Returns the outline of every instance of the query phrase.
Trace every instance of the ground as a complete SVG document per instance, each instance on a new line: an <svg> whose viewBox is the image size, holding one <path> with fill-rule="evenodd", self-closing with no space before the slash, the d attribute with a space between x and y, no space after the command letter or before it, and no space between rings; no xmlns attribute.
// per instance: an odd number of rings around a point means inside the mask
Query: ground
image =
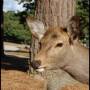
<svg viewBox="0 0 90 90"><path fill-rule="evenodd" d="M1 90L44 90L43 87L44 89L44 85L43 80L34 79L33 76L30 76L28 75L24 72L19 71L15 70L1 70Z"/></svg>
<svg viewBox="0 0 90 90"><path fill-rule="evenodd" d="M9 52L11 51L7 52L5 50L5 54L2 58L1 56L1 90L44 90L43 88L45 87L43 79L38 80L38 77L35 78L33 74L30 74L30 76L27 72L28 68L28 58L29 54L28 52L24 53L26 52L22 53L24 52ZM5 46L5 44L12 45L12 43L4 43ZM14 46L16 45L17 47L17 44L13 44ZM21 45L20 45L21 47L23 46Z"/></svg>

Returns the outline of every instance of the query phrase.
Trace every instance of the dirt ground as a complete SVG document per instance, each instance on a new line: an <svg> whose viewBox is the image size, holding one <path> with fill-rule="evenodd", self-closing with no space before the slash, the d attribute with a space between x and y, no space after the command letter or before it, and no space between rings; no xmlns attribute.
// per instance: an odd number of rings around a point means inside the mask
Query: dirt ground
<svg viewBox="0 0 90 90"><path fill-rule="evenodd" d="M44 90L45 85L44 84L44 80L42 79L37 78L39 77L35 78L33 74L29 75L27 73L28 67L26 57L25 59L12 56L4 56L1 60L1 90Z"/></svg>
<svg viewBox="0 0 90 90"><path fill-rule="evenodd" d="M35 79L31 76L29 76L25 73L20 71L13 70L9 70L5 71L6 70L1 70L1 90L44 90L43 87L44 89L44 85L43 81Z"/></svg>
<svg viewBox="0 0 90 90"><path fill-rule="evenodd" d="M35 76L31 74L29 76L27 72L28 68L28 61L29 53L27 52L3 52L6 54L2 57L1 58L1 90L44 90L45 86L46 86L43 79L38 77L38 76L33 77ZM4 46L5 44L8 45L14 45L19 47L23 49L24 46L25 48L25 45L16 44L12 43L4 42Z"/></svg>

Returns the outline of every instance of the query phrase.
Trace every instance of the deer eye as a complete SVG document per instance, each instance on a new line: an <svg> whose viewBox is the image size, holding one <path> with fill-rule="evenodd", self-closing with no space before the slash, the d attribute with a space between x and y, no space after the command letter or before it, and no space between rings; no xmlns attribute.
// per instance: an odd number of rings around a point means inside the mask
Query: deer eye
<svg viewBox="0 0 90 90"><path fill-rule="evenodd" d="M62 47L63 45L63 43L60 43L56 44L56 47Z"/></svg>

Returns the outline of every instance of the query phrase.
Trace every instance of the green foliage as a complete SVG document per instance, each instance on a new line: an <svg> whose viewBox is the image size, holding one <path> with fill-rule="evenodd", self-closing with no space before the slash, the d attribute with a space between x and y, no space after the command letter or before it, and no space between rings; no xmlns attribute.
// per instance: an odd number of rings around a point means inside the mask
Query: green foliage
<svg viewBox="0 0 90 90"><path fill-rule="evenodd" d="M89 46L89 0L77 0L77 9L76 7L77 11L76 9L77 12L76 12L79 17L80 15L81 19L81 25L80 28L81 26L81 31L84 33L81 37L82 42L88 44Z"/></svg>
<svg viewBox="0 0 90 90"><path fill-rule="evenodd" d="M31 34L30 30L29 30L27 25L26 22L26 17L29 15L34 16L35 10L35 3L33 3L35 2L31 3L32 0L15 0L19 2L19 4L24 3L23 6L23 7L27 7L26 8L25 10L21 12L15 13L11 11L10 11L6 13L4 13L4 39L8 41L11 41L19 43L26 42L26 43L30 43L31 39Z"/></svg>
<svg viewBox="0 0 90 90"><path fill-rule="evenodd" d="M30 38L31 34L29 30L28 29L27 24L25 27L22 23L21 24L19 20L20 18L21 17L17 16L16 15L14 12L10 11L6 13L4 13L4 39L8 41L11 41L19 43L25 42L29 43L31 38L31 36Z"/></svg>

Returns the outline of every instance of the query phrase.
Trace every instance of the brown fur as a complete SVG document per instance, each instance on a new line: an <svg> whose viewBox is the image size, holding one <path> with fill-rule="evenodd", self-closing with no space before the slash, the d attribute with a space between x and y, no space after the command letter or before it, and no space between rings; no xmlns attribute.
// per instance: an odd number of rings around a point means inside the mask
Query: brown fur
<svg viewBox="0 0 90 90"><path fill-rule="evenodd" d="M62 90L62 87L65 87L67 89L68 84L71 88L70 84L77 88L78 87L73 85L77 84L80 85L80 82L88 84L89 82L89 52L87 48L81 45L81 43L79 41L80 30L79 27L79 18L77 16L73 16L68 23L67 27L65 28L61 28L57 27L55 28L51 28L45 31L43 29L44 26L38 22L36 20L35 25L33 24L34 25L31 24L35 22L30 23L29 19L28 21L28 25L34 28L30 31L38 33L37 34L37 36L40 42L40 49L38 53L35 57L35 60L32 62L32 66L36 69L41 72L44 70L45 70L42 74L42 75L47 81L48 90L58 90L59 87L59 90ZM84 88L83 83L80 89L82 90L83 86ZM41 26L43 28L37 28ZM70 88L70 90L74 90L72 89ZM87 90L87 89L88 88L84 89ZM33 32L32 34L34 34Z"/></svg>
<svg viewBox="0 0 90 90"><path fill-rule="evenodd" d="M71 45L70 45L69 41L69 37L68 34L61 29L60 28L56 28L54 29L50 30L52 29L47 30L47 31L44 35L44 36L41 40L41 45L42 47L37 55L35 60L40 60L41 62L41 66L45 66L46 69L52 69L61 68L69 73L74 77L81 82L86 83L88 83L89 78L88 74L89 76L89 59L88 55L89 57L88 49L84 47L80 44L79 40L75 40L73 43L75 44ZM56 47L56 44L61 42L63 43L63 47ZM51 37L54 35L58 36L55 38Z"/></svg>
<svg viewBox="0 0 90 90"><path fill-rule="evenodd" d="M43 77L47 82L47 90L90 90L88 89L89 87L90 86L81 83L76 80L72 77L66 72L60 69L55 69L57 70L45 70L45 72L42 72L41 76L43 76Z"/></svg>

